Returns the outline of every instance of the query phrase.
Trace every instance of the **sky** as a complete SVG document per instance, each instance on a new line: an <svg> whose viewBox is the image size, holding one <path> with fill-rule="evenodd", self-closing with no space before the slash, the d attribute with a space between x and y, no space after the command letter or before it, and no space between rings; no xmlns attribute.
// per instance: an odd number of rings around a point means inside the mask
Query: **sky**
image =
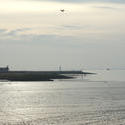
<svg viewBox="0 0 125 125"><path fill-rule="evenodd" d="M61 64L62 69L74 70L93 69L93 68L98 69L114 68L125 69L125 24L125 4L124 0L0 0L0 62L0 66L4 66L8 65L13 70L58 70L58 68ZM64 13L61 12L60 9L65 9Z"/></svg>

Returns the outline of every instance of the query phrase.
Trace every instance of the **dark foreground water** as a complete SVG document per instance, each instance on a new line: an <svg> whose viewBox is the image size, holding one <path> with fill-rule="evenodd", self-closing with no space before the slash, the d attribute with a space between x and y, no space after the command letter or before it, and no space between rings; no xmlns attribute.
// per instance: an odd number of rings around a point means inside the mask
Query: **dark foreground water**
<svg viewBox="0 0 125 125"><path fill-rule="evenodd" d="M93 71L99 73L96 75L90 75L82 77L76 80L47 82L0 82L0 125L125 125L125 71L117 71L113 70L107 71L103 71Z"/></svg>

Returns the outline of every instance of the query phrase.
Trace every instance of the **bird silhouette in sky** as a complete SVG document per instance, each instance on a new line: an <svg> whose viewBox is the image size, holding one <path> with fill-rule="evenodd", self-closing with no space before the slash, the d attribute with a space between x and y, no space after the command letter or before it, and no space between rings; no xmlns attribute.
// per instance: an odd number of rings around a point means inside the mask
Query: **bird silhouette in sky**
<svg viewBox="0 0 125 125"><path fill-rule="evenodd" d="M66 10L62 9L59 11L63 12Z"/></svg>

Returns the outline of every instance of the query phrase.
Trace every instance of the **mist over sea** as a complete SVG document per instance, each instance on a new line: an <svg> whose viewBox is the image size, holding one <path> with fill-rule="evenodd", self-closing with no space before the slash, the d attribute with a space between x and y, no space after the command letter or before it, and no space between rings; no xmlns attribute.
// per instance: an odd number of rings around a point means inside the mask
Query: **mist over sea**
<svg viewBox="0 0 125 125"><path fill-rule="evenodd" d="M52 82L0 82L0 125L125 125L125 70L94 70L96 71L90 71L98 74L92 75L80 76L76 79L68 80L56 80Z"/></svg>

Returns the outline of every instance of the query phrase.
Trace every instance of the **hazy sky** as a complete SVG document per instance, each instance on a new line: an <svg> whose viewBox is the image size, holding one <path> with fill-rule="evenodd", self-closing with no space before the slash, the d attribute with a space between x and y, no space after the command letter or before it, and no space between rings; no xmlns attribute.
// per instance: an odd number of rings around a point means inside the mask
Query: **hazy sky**
<svg viewBox="0 0 125 125"><path fill-rule="evenodd" d="M0 66L4 66L9 65L13 69L27 69L38 70L36 69L45 70L54 70L59 68L57 67L61 64L63 69L77 69L100 68L105 68L109 67L114 68L125 68L125 15L125 0L47 0L0 0ZM60 12L60 9L65 9L66 11L64 13Z"/></svg>

